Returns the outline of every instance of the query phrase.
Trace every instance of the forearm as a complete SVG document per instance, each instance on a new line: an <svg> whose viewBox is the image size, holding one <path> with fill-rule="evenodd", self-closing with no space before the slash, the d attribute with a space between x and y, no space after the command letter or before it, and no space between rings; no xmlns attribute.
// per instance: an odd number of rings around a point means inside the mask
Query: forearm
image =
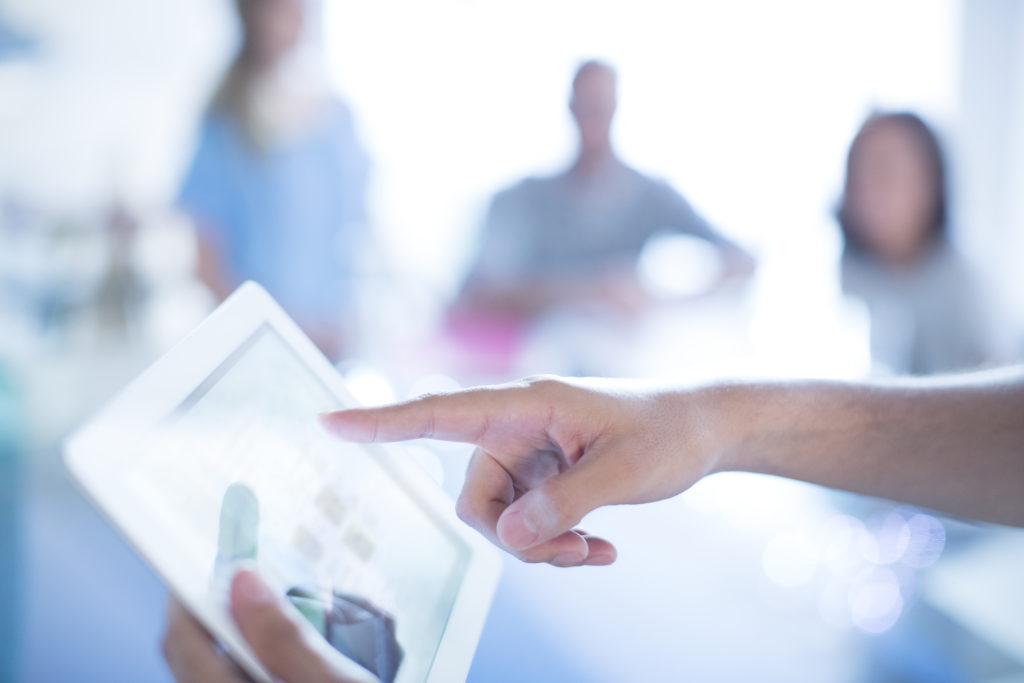
<svg viewBox="0 0 1024 683"><path fill-rule="evenodd" d="M899 500L971 518L1024 526L1024 372L1021 368L936 379L863 384L816 382L723 385L702 390L709 446L715 453L715 469L747 471L777 475L855 492Z"/></svg>

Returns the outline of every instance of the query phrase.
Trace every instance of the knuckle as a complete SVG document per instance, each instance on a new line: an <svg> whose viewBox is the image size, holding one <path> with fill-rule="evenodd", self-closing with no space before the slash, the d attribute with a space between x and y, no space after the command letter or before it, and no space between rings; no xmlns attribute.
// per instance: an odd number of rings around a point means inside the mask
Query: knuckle
<svg viewBox="0 0 1024 683"><path fill-rule="evenodd" d="M547 374L539 374L530 376L522 380L524 387L532 392L539 392L545 394L549 394L560 390L566 386L565 381L561 378L555 375Z"/></svg>
<svg viewBox="0 0 1024 683"><path fill-rule="evenodd" d="M562 491L556 481L553 479L548 481L547 485L538 490L538 503L544 508L545 518L553 520L559 529L566 530L580 522L582 518L573 499Z"/></svg>
<svg viewBox="0 0 1024 683"><path fill-rule="evenodd" d="M479 516L468 496L463 493L458 498L455 505L455 511L458 518L468 525L475 528L479 520Z"/></svg>

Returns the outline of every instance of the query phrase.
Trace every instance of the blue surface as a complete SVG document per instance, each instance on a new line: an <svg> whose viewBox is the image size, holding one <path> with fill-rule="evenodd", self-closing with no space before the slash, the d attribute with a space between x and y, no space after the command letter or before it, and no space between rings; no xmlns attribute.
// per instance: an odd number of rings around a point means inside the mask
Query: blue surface
<svg viewBox="0 0 1024 683"><path fill-rule="evenodd" d="M155 682L172 680L158 651L164 616L166 594L162 584L62 475L54 474L33 477L23 521L25 525L24 592L20 681L46 681L146 681Z"/></svg>
<svg viewBox="0 0 1024 683"><path fill-rule="evenodd" d="M18 442L19 423L16 394L13 384L0 367L0 681L12 680L17 665L16 658L19 648L17 618L19 613L20 579L20 507L21 473Z"/></svg>
<svg viewBox="0 0 1024 683"><path fill-rule="evenodd" d="M583 659L580 653L567 650L549 636L547 630L526 628L531 616L519 603L520 597L508 587L507 578L499 585L466 683L508 683L557 681L561 683L583 682L590 679L580 665Z"/></svg>

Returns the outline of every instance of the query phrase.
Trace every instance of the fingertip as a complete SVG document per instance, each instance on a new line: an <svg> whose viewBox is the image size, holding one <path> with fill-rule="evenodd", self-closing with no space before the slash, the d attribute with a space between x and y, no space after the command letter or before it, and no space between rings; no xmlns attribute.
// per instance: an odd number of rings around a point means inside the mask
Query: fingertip
<svg viewBox="0 0 1024 683"><path fill-rule="evenodd" d="M339 411L325 411L317 414L316 419L321 430L329 435L336 437L340 437L336 430L335 423L335 417Z"/></svg>
<svg viewBox="0 0 1024 683"><path fill-rule="evenodd" d="M276 603L276 597L271 589L256 572L246 569L242 569L237 572L232 579L230 592L232 606L236 609L244 609L250 607L263 606Z"/></svg>
<svg viewBox="0 0 1024 683"><path fill-rule="evenodd" d="M585 562L587 556L583 553L574 550L559 554L549 560L549 564L559 567L568 567L579 566Z"/></svg>
<svg viewBox="0 0 1024 683"><path fill-rule="evenodd" d="M346 409L348 410L328 411L322 412L317 415L317 420L320 426L325 432L334 437L355 442L363 442L372 440L372 435L369 430L363 412L358 409Z"/></svg>
<svg viewBox="0 0 1024 683"><path fill-rule="evenodd" d="M588 554L583 564L594 566L605 566L614 563L617 559L617 549L613 544L602 538L587 535L586 538L588 545Z"/></svg>
<svg viewBox="0 0 1024 683"><path fill-rule="evenodd" d="M617 559L617 552L613 549L610 551L599 551L589 554L582 564L590 566L605 566L613 564Z"/></svg>

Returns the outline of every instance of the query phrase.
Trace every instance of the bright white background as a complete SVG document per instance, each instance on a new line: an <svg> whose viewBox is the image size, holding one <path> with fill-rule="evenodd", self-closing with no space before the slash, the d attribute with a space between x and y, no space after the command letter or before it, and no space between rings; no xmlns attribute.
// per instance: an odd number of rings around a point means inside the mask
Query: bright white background
<svg viewBox="0 0 1024 683"><path fill-rule="evenodd" d="M1016 286L1016 265L1024 256L1024 170L1024 79L1024 8L1012 0L934 0L657 2L462 0L348 2L321 0L328 77L352 105L375 163L372 209L385 249L402 274L426 279L437 296L449 295L461 275L481 213L492 192L526 174L557 171L568 162L574 141L566 107L569 80L579 59L603 56L620 68L622 104L615 136L624 157L639 168L671 180L710 220L754 249L792 252L824 230L839 188L846 146L862 119L875 107L919 110L944 135L953 165L955 232L1010 307L1009 328L1024 328L1024 290ZM235 34L229 1L6 0L1 4L11 24L40 37L41 61L0 61L0 192L58 211L94 210L116 196L145 211L168 205L189 157L197 118L234 46Z"/></svg>
<svg viewBox="0 0 1024 683"><path fill-rule="evenodd" d="M443 279L459 261L466 236L471 236L490 192L527 174L558 171L568 163L575 143L566 104L572 71L583 58L600 57L619 66L621 108L615 137L626 161L671 181L716 225L760 251L779 243L798 250L809 232L819 232L838 194L847 144L863 119L873 108L912 108L947 132L958 117L959 4L951 1L825 3L803 0L686 3L565 1L421 2L398 0L368 3L328 3L325 25L331 74L360 114L363 132L377 162L376 215L403 265Z"/></svg>

